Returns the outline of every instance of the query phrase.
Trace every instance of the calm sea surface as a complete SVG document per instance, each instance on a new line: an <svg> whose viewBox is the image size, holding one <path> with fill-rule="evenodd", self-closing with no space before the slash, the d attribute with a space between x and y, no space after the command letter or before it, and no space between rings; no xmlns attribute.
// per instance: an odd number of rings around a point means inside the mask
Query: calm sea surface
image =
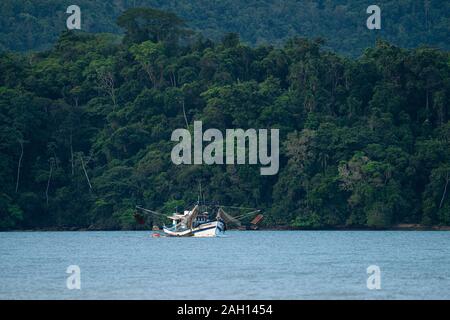
<svg viewBox="0 0 450 320"><path fill-rule="evenodd" d="M414 299L450 299L450 232L419 232L299 231L231 231L221 238L152 238L150 232L22 232L0 233L0 299ZM70 290L66 288L67 270L68 265L78 265L81 270L81 290ZM371 265L378 265L381 271L381 290L368 290L366 283L368 276L366 268Z"/></svg>

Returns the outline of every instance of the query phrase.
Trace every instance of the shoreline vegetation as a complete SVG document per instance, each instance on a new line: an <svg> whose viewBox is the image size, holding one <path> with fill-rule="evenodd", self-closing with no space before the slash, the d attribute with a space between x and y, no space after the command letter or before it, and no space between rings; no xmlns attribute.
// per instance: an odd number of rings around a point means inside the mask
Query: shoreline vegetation
<svg viewBox="0 0 450 320"><path fill-rule="evenodd" d="M256 230L241 230L244 231L313 231L450 231L450 226L426 226L418 224L400 224L387 227L378 228L360 227L354 227L350 228L345 226L339 226L328 228L306 228L286 226L266 227L261 227ZM75 232L73 231L82 232L92 232L105 231L109 232L122 231L140 231L157 232L156 230L140 228L142 229L102 229L88 228L69 227L65 228L49 228L8 230L2 232ZM233 227L232 229L228 229L228 231L242 231Z"/></svg>
<svg viewBox="0 0 450 320"><path fill-rule="evenodd" d="M97 230L135 230L134 207L138 205L160 212L172 212L177 208L186 208L197 199L199 184L207 201L232 206L257 208L264 212L264 225L304 230L398 229L402 230L447 229L450 220L450 52L428 46L404 49L379 38L373 46L368 46L357 59L328 50L325 39L292 37L281 46L263 45L253 47L243 43L237 33L224 34L221 41L213 41L189 29L184 21L174 14L148 8L132 8L118 17L117 24L124 32L123 36L72 31L62 33L54 46L47 51L23 53L0 52L0 230L64 228L69 225L74 231L89 226ZM174 145L170 135L177 129L193 130L195 121L202 121L204 128L231 129L279 129L280 150L278 175L261 176L258 165L175 165L170 158ZM144 228L165 223L162 217L147 218Z"/></svg>

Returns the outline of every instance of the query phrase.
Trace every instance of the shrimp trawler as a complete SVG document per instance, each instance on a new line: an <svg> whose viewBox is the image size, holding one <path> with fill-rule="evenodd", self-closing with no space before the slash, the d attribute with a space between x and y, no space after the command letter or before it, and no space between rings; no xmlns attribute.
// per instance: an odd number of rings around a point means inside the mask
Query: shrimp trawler
<svg viewBox="0 0 450 320"><path fill-rule="evenodd" d="M210 220L208 212L204 212L200 213L200 206L196 205L192 210L186 210L181 214L176 214L167 217L172 220L172 226L170 227L163 226L164 233L169 236L177 236L214 237L224 232L226 227L225 222L218 213L214 222Z"/></svg>
<svg viewBox="0 0 450 320"><path fill-rule="evenodd" d="M225 212L223 208L227 206L213 205L209 206L212 210L213 215L207 210L208 206L197 204L190 210L185 210L181 213L176 212L166 217L172 221L172 226L163 226L163 231L166 236L173 237L215 237L224 233L227 228L227 224L241 226L241 220L245 218L260 212L260 210L255 210L235 217ZM136 206L137 212L135 213L135 217L138 222L142 224L144 220L142 213L154 215L164 215L158 212L144 208L140 206ZM262 215L258 214L256 218L252 220L258 223L262 220ZM250 208L229 207L229 208L250 209Z"/></svg>

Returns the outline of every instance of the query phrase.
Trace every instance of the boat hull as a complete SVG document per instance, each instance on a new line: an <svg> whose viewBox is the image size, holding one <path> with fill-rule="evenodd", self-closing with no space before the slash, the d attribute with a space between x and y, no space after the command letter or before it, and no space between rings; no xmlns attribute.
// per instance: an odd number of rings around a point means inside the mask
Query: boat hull
<svg viewBox="0 0 450 320"><path fill-rule="evenodd" d="M215 237L221 234L224 230L224 226L223 222L219 221L214 221L212 222L204 223L194 228L181 231L174 231L168 228L164 227L163 229L164 233L168 236L175 237Z"/></svg>

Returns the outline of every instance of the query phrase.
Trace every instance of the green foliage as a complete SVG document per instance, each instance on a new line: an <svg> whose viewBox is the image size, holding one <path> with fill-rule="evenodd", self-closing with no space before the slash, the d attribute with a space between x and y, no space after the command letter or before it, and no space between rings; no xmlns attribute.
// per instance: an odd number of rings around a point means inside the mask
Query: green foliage
<svg viewBox="0 0 450 320"><path fill-rule="evenodd" d="M11 198L4 194L0 194L0 230L5 230L17 228L20 224L23 219L23 212L18 205L12 203Z"/></svg>
<svg viewBox="0 0 450 320"><path fill-rule="evenodd" d="M160 12L133 10L135 16L148 15L137 31L127 24L131 38L121 44L116 37L104 34L95 35L76 32L64 32L51 50L39 53L20 54L6 53L0 55L0 229L35 228L41 227L111 229L134 229L133 209L136 204L167 213L184 209L197 199L199 181L208 200L233 205L262 208L266 225L283 225L306 228L337 227L341 226L382 228L398 223L450 224L450 127L448 105L450 94L450 57L448 52L426 47L403 49L381 40L356 60L327 50L322 41L294 37L278 47L265 46L251 47L241 42L236 34L227 34L217 43L199 37L174 44L169 38L156 36L149 19ZM275 176L260 176L258 166L175 166L170 159L172 130L186 127L186 119L191 127L194 120L202 120L205 128L280 128L280 173ZM309 14L325 10L310 4ZM11 13L20 9L20 4L5 11ZM286 8L276 8L280 14L293 3L287 1ZM165 223L156 218L147 225ZM435 12L431 2L431 16Z"/></svg>
<svg viewBox="0 0 450 320"><path fill-rule="evenodd" d="M225 33L239 33L242 40L250 45L259 45L270 44L282 47L286 40L296 36L307 37L321 37L325 39L328 47L338 52L353 56L359 56L367 47L372 46L376 38L382 37L399 46L410 48L424 44L443 49L449 49L449 19L450 5L449 1L433 0L420 1L416 0L379 0L376 4L380 6L382 17L382 29L375 32L366 28L366 19L370 16L365 12L370 3L364 0L344 0L336 1L320 0L308 1L288 0L279 1L273 0L223 0L206 2L202 0L180 0L176 1L150 0L122 0L118 1L78 0L76 4L81 8L83 31L94 32L125 33L126 42L137 43L144 41L165 38L167 31L184 31L182 21L173 14L162 13L151 8L173 12L189 23L187 27L216 41L220 41ZM38 1L18 0L1 0L0 5L0 51L5 50L23 51L48 49L57 41L58 37L66 28L68 2L63 0L42 0ZM178 33L169 32L170 36ZM131 10L123 14L126 9ZM138 7L148 8L143 10Z"/></svg>
<svg viewBox="0 0 450 320"><path fill-rule="evenodd" d="M174 14L150 8L133 8L124 12L117 20L117 24L126 30L124 42L129 44L136 43L141 43L145 41L160 42L164 41L165 42L176 43L180 37L188 32L184 28L184 21Z"/></svg>

